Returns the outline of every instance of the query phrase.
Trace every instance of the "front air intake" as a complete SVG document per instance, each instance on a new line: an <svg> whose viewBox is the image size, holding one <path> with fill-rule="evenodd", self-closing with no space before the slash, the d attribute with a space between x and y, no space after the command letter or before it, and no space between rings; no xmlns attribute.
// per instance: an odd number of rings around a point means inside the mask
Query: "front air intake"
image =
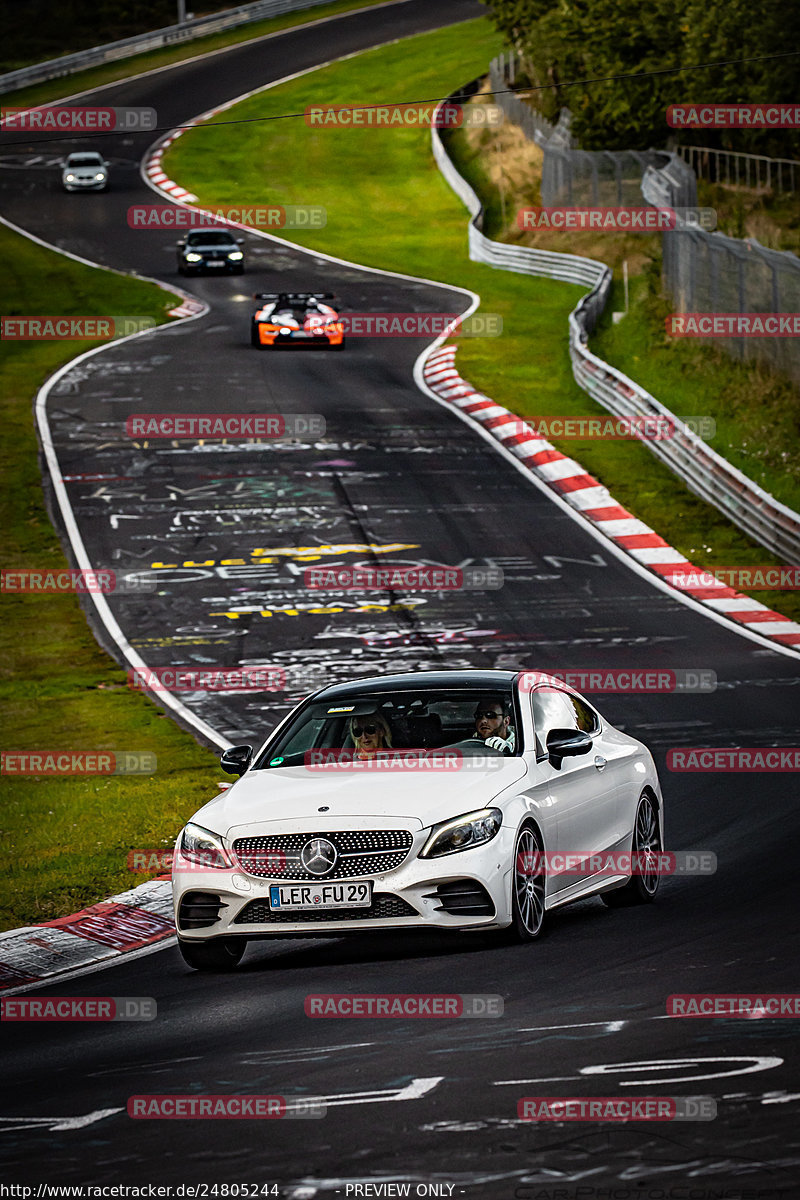
<svg viewBox="0 0 800 1200"><path fill-rule="evenodd" d="M455 916L495 916L495 908L489 893L479 882L471 879L464 879L440 884L434 892L427 894L426 898L437 900L439 904L439 910Z"/></svg>
<svg viewBox="0 0 800 1200"><path fill-rule="evenodd" d="M186 892L181 900L178 915L178 927L185 930L205 928L212 926L219 921L220 910L228 905L216 894L197 892Z"/></svg>

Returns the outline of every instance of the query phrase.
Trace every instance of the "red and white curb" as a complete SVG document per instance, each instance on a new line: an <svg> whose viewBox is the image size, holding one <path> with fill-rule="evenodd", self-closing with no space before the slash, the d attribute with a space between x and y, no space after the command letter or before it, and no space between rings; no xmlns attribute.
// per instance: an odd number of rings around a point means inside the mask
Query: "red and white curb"
<svg viewBox="0 0 800 1200"><path fill-rule="evenodd" d="M800 624L719 582L708 580L709 569L695 567L653 530L616 502L607 490L577 462L557 450L520 418L475 389L460 376L454 365L456 346L437 347L427 358L423 370L424 383L434 392L484 428L531 471L606 536L638 562L661 577L664 582L727 618L746 626L749 630L784 645L800 647ZM670 578L675 572L702 578L703 586L681 585Z"/></svg>
<svg viewBox="0 0 800 1200"><path fill-rule="evenodd" d="M178 307L168 311L168 315L179 318L201 315L206 311L208 306L187 296Z"/></svg>
<svg viewBox="0 0 800 1200"><path fill-rule="evenodd" d="M128 952L150 946L175 935L171 880L157 879L105 900L77 913L42 924L0 933L0 992L47 982L76 969L115 959Z"/></svg>
<svg viewBox="0 0 800 1200"><path fill-rule="evenodd" d="M151 151L144 166L144 171L148 180L170 197L189 203L196 201L198 197L191 193L169 178L163 169L162 160L163 153L176 139L183 130L176 130L166 137L155 149Z"/></svg>

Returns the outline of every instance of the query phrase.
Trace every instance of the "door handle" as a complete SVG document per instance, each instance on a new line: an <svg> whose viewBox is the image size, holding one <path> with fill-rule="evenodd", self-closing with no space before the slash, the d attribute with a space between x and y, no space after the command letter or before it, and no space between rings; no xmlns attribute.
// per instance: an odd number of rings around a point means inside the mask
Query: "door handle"
<svg viewBox="0 0 800 1200"><path fill-rule="evenodd" d="M600 771L604 770L607 764L607 760L601 755L596 755L594 759L594 765L597 770Z"/></svg>

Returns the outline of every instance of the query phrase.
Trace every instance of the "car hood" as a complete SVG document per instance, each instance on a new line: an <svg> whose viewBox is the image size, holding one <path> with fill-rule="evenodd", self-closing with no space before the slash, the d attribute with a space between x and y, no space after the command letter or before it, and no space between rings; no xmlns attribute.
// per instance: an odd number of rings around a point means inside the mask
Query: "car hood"
<svg viewBox="0 0 800 1200"><path fill-rule="evenodd" d="M193 815L192 822L227 837L245 836L271 832L308 831L340 828L343 822L363 824L367 819L401 819L411 827L422 828L490 804L496 796L525 775L526 767L522 758L491 760L490 766L442 770L396 769L389 771L335 768L314 770L303 767L252 771Z"/></svg>

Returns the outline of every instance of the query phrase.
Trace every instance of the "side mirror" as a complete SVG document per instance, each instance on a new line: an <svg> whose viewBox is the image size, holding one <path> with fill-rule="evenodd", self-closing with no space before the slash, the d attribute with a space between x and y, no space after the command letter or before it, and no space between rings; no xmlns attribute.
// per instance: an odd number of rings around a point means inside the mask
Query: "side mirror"
<svg viewBox="0 0 800 1200"><path fill-rule="evenodd" d="M250 745L232 746L220 756L220 764L226 773L242 776L247 770L253 755L253 749Z"/></svg>
<svg viewBox="0 0 800 1200"><path fill-rule="evenodd" d="M563 758L582 755L589 752L593 744L593 740L587 732L570 729L553 729L548 733L546 744L548 755L551 763L557 770L561 768Z"/></svg>
<svg viewBox="0 0 800 1200"><path fill-rule="evenodd" d="M241 237L237 238L236 239L237 244L242 245L245 243L245 239Z"/></svg>
<svg viewBox="0 0 800 1200"><path fill-rule="evenodd" d="M185 247L186 243L186 239L182 239L177 242L177 248L181 248Z"/></svg>

